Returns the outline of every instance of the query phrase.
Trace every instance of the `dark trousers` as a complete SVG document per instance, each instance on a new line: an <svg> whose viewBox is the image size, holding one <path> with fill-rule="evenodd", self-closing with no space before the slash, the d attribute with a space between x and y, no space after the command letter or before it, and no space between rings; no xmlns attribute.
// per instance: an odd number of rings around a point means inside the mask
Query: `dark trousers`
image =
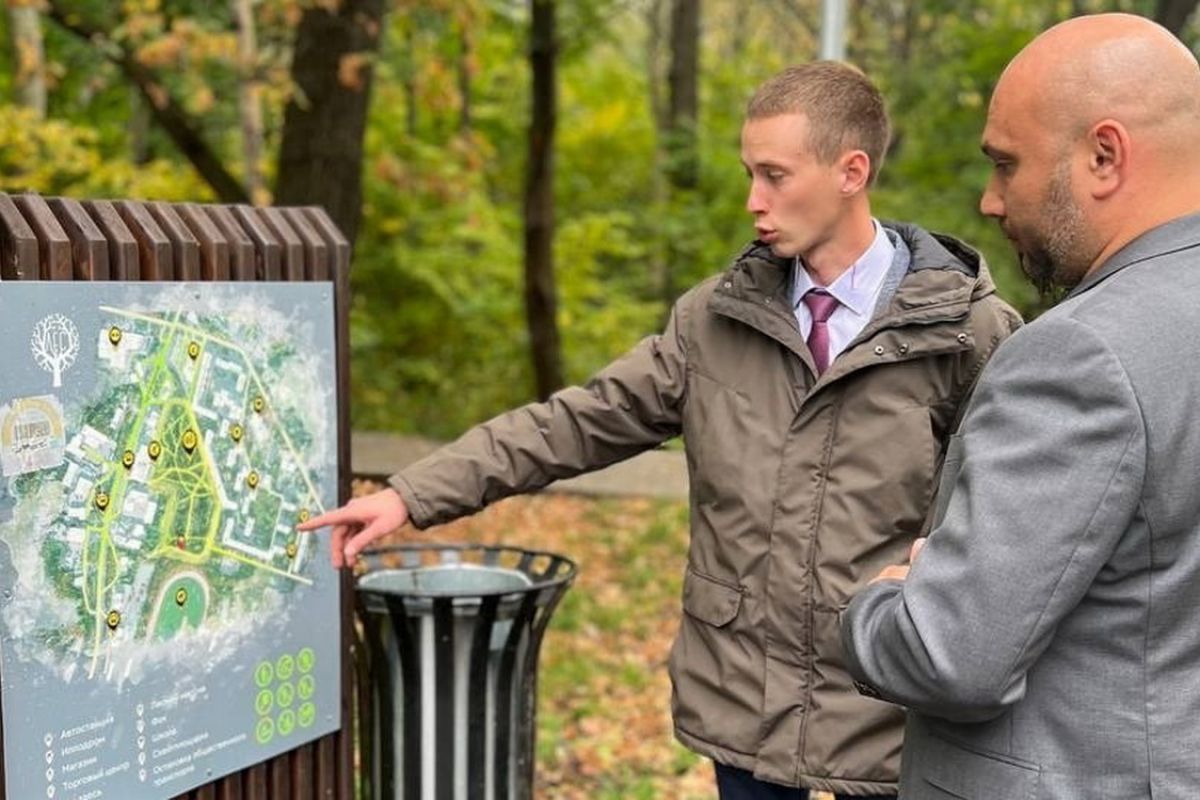
<svg viewBox="0 0 1200 800"><path fill-rule="evenodd" d="M748 771L716 763L715 767L718 792L720 800L808 800L809 794L807 789L787 786L758 780ZM896 800L894 795L870 797L839 795L836 800Z"/></svg>

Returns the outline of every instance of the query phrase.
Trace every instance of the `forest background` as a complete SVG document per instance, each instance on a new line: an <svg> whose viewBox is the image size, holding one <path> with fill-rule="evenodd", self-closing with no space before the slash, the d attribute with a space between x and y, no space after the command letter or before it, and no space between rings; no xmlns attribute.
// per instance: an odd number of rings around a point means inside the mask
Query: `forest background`
<svg viewBox="0 0 1200 800"><path fill-rule="evenodd" d="M818 57L822 0L5 0L0 18L0 191L66 196L323 206L354 243L351 322L352 424L356 430L388 430L444 440L482 419L585 377L661 326L674 295L725 266L752 236L738 142L744 106L756 85L785 66ZM665 659L678 618L687 528L687 505L674 501L544 495L506 500L432 534L436 537L544 548L572 556L580 577L555 616L541 659L536 796L560 800L712 797L711 765L671 741ZM1032 318L1044 302L1025 284L1003 235L976 208L989 168L978 148L988 97L1006 61L1037 32L1068 16L1116 9L1154 17L1195 47L1194 0L848 0L847 57L874 78L888 100L896 134L874 196L874 213L957 234L984 251L1002 295Z"/></svg>
<svg viewBox="0 0 1200 800"><path fill-rule="evenodd" d="M672 297L725 265L753 235L744 206L747 181L737 153L744 106L755 85L788 64L816 58L820 34L821 0L244 0L6 0L0 70L0 190L86 197L324 205L353 241L352 420L354 427L450 438L477 421L587 376L662 324ZM1194 0L853 0L848 4L847 57L877 81L889 102L896 134L873 200L877 216L910 220L963 237L984 251L1002 294L1030 317L1041 310L996 226L976 211L989 166L977 146L990 91L1005 62L1035 33L1068 15L1119 9L1157 18L1191 43Z"/></svg>

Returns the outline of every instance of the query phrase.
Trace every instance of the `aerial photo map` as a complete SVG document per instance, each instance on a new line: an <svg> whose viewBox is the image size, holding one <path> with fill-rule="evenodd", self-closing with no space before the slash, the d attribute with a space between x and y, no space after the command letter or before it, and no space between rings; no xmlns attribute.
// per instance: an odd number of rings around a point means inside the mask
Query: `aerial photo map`
<svg viewBox="0 0 1200 800"><path fill-rule="evenodd" d="M6 797L57 800L129 800L169 798L335 730L338 724L340 668L338 582L319 537L295 532L296 524L336 504L336 396L332 286L328 284L4 283L0 287L0 467L0 689Z"/></svg>

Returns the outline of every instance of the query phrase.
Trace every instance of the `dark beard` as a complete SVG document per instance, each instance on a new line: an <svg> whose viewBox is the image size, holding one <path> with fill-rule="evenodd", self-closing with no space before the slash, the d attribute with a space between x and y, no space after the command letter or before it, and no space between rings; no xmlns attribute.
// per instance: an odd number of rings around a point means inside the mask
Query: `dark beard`
<svg viewBox="0 0 1200 800"><path fill-rule="evenodd" d="M1087 269L1079 269L1080 249L1084 243L1082 216L1072 197L1069 173L1065 164L1051 176L1043 205L1047 218L1044 223L1047 232L1026 251L1018 251L1020 266L1043 300L1051 304L1057 302L1080 282Z"/></svg>
<svg viewBox="0 0 1200 800"><path fill-rule="evenodd" d="M1048 307L1060 301L1078 281L1075 281L1067 286L1057 266L1047 253L1040 250L1037 254L1017 253L1021 270L1037 291L1044 305Z"/></svg>

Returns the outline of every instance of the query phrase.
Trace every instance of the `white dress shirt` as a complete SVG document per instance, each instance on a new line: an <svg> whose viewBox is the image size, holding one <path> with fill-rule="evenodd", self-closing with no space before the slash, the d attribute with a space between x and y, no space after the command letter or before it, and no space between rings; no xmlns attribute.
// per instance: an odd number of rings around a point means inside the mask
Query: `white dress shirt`
<svg viewBox="0 0 1200 800"><path fill-rule="evenodd" d="M812 288L822 288L840 302L828 320L830 347L829 359L830 364L865 327L871 318L886 276L893 263L895 247L878 221L872 219L876 234L872 243L858 259L830 285L823 287L814 280L798 256L795 264L792 298L795 314L801 334L807 339L812 325L811 313L801 299Z"/></svg>

